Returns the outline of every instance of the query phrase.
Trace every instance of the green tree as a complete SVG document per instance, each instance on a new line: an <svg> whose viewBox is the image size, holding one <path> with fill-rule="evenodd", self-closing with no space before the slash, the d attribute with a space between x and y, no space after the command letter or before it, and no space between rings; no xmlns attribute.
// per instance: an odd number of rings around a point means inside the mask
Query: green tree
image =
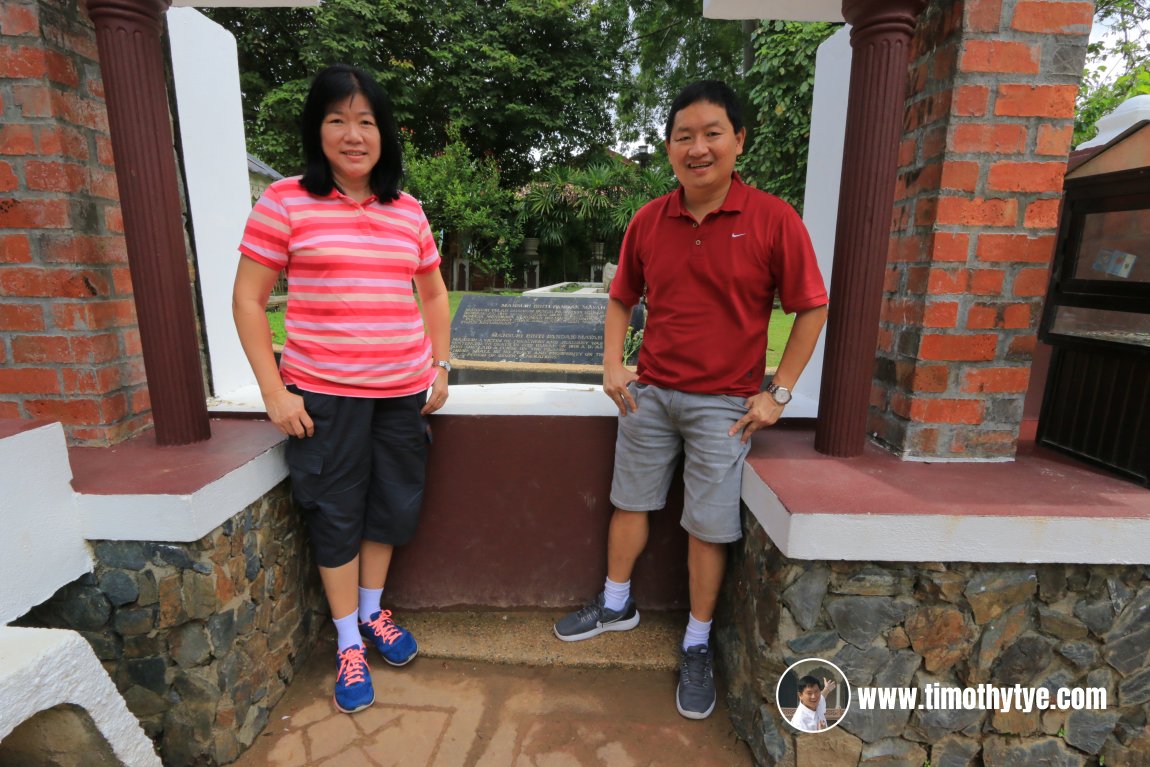
<svg viewBox="0 0 1150 767"><path fill-rule="evenodd" d="M552 255L560 258L564 280L569 266L575 267L583 261L595 243L601 243L606 260L613 259L618 250L626 227L641 206L672 189L675 181L665 157L656 156L645 166L615 158L591 162L583 167L562 166L549 169L521 190L522 204L520 219L526 235L538 237ZM576 263L569 264L572 256Z"/></svg>
<svg viewBox="0 0 1150 767"><path fill-rule="evenodd" d="M703 18L698 0L613 0L616 5L624 6L630 17L630 36L623 44L624 75L620 81L616 107L620 124L620 139L630 142L662 143L664 123L668 107L678 91L691 82L701 79L717 79L725 81L739 93L744 95L744 48L750 42L743 22Z"/></svg>
<svg viewBox="0 0 1150 767"><path fill-rule="evenodd" d="M473 265L480 271L507 276L512 267L512 252L523 241L515 213L516 201L514 193L500 186L500 170L491 157L476 159L461 138L458 123L447 125L447 142L441 151L431 155L423 154L411 144L410 133L405 133L405 184L408 192L420 200L433 230L440 234L440 245L447 255L464 255L465 249Z"/></svg>
<svg viewBox="0 0 1150 767"><path fill-rule="evenodd" d="M621 137L627 140L645 139L653 143L662 143L663 122L669 103L683 86L696 79L721 79L733 87L743 100L748 136L739 170L749 181L801 207L805 178L816 50L841 24L766 21L756 25L702 18L697 2L686 0L629 0L632 33L624 49L624 60L633 76L621 84L618 102Z"/></svg>
<svg viewBox="0 0 1150 767"><path fill-rule="evenodd" d="M817 48L841 25L817 22L813 23L778 21L765 21L759 27L754 35L755 58L749 79L751 83L750 99L757 113L757 122L753 127L754 140L742 160L741 171L749 182L786 200L801 212L805 183Z"/></svg>
<svg viewBox="0 0 1150 767"><path fill-rule="evenodd" d="M1150 93L1150 0L1098 0L1095 9L1095 24L1107 27L1112 33L1108 39L1089 43L1086 63L1077 99L1073 144L1077 145L1095 136L1097 120L1131 97Z"/></svg>
<svg viewBox="0 0 1150 767"><path fill-rule="evenodd" d="M626 33L626 14L617 4L585 0L326 0L320 7L303 9L216 9L207 12L237 37L251 150L286 173L300 169L296 121L311 76L322 67L337 61L359 66L372 73L390 94L399 124L411 130L413 146L434 153L447 142L447 126L454 122L475 156L493 156L508 187L527 181L538 157L545 164L613 140L613 123L609 109L620 67L618 53Z"/></svg>
<svg viewBox="0 0 1150 767"><path fill-rule="evenodd" d="M285 174L302 172L303 160L298 134L298 118L312 77L321 67L338 62L353 64L372 72L389 94L399 119L408 113L410 94L395 87L402 73L414 71L425 32L411 12L409 0L337 0L312 8L205 9L205 13L236 36L248 149Z"/></svg>

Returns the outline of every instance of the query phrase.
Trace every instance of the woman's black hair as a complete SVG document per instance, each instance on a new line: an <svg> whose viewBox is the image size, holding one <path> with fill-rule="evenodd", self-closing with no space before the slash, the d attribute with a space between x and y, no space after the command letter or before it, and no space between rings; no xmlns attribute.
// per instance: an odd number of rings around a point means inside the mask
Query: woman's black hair
<svg viewBox="0 0 1150 767"><path fill-rule="evenodd" d="M723 107L733 128L736 133L744 127L743 113L739 98L731 88L723 82L714 80L701 80L690 84L683 88L672 103L665 127L665 139L670 140L676 115L681 110L698 102L706 102Z"/></svg>
<svg viewBox="0 0 1150 767"><path fill-rule="evenodd" d="M311 85L301 116L301 133L306 165L300 184L310 193L317 196L328 196L335 186L330 164L323 152L321 134L323 122L331 106L359 94L367 100L373 112L380 136L380 158L370 172L369 184L373 193L382 203L398 199L403 176L402 165L402 148L391 106L386 94L370 75L360 69L341 64L337 64L326 68L316 75Z"/></svg>

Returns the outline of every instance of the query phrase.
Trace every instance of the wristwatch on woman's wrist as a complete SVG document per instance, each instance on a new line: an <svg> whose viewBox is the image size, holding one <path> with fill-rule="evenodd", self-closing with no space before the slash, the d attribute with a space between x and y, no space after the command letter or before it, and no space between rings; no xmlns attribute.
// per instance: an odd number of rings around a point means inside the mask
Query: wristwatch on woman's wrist
<svg viewBox="0 0 1150 767"><path fill-rule="evenodd" d="M433 362L434 366L443 368L447 373L450 373L452 369L450 362L446 360L437 360Z"/></svg>

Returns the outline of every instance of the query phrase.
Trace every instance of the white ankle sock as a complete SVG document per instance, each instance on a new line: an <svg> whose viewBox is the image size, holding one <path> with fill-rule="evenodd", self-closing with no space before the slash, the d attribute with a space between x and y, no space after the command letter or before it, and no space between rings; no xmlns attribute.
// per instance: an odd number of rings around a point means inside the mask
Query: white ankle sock
<svg viewBox="0 0 1150 767"><path fill-rule="evenodd" d="M356 645L362 645L362 641L358 627L358 614L354 612L346 616L333 620L337 633L337 639L338 651L341 652L350 647Z"/></svg>
<svg viewBox="0 0 1150 767"><path fill-rule="evenodd" d="M384 589L367 589L360 587L358 591L359 595L358 619L360 623L365 623L370 620L373 614L380 611L381 599Z"/></svg>
<svg viewBox="0 0 1150 767"><path fill-rule="evenodd" d="M682 647L684 651L691 647L698 645L709 645L709 636L712 624L710 620L705 622L699 621L693 615L690 615L684 638Z"/></svg>
<svg viewBox="0 0 1150 767"><path fill-rule="evenodd" d="M606 577L604 589L604 597L605 607L610 610L618 612L623 609L630 595L630 589L631 581L629 580L623 583L617 583Z"/></svg>

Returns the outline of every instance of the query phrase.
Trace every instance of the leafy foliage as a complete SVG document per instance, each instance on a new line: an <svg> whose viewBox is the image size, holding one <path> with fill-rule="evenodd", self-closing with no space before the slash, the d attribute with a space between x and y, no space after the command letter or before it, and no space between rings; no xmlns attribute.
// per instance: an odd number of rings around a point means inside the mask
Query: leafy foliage
<svg viewBox="0 0 1150 767"><path fill-rule="evenodd" d="M624 342L623 357L624 364L630 365L636 363L642 343L644 332L643 328L637 330L629 324L626 330Z"/></svg>
<svg viewBox="0 0 1150 767"><path fill-rule="evenodd" d="M1108 27L1113 35L1110 39L1091 43L1088 47L1087 62L1078 94L1073 144L1077 145L1095 136L1097 120L1131 97L1150 93L1150 0L1097 0L1095 11L1095 24Z"/></svg>
<svg viewBox="0 0 1150 767"><path fill-rule="evenodd" d="M546 170L538 180L532 182L524 188L520 218L525 227L525 235L539 238L544 245L561 245L565 238L565 231L572 219L572 208L567 202L567 169L560 167Z"/></svg>
<svg viewBox="0 0 1150 767"><path fill-rule="evenodd" d="M674 97L684 86L698 79L717 79L725 81L740 93L744 92L743 70L744 50L749 43L749 32L741 22L703 18L698 0L612 0L613 5L623 7L630 16L630 36L623 44L624 77L620 79L617 103L620 137L623 141L645 141L650 144L662 144L666 111Z"/></svg>
<svg viewBox="0 0 1150 767"><path fill-rule="evenodd" d="M328 0L318 7L303 9L213 9L207 13L237 36L251 150L285 173L301 168L296 122L311 76L326 65L341 62L359 66L375 75L392 99L399 125L410 129L414 147L430 153L447 144L447 125L458 123L461 137L475 155L495 157L508 187L528 180L535 155L546 162L610 141L612 121L608 108L619 72L618 52L626 33L626 11L617 4L583 0Z"/></svg>
<svg viewBox="0 0 1150 767"><path fill-rule="evenodd" d="M579 264L600 242L607 260L614 258L627 225L641 206L672 189L676 182L664 155L651 156L643 165L626 161L616 155L593 161L584 166L560 166L551 168L520 190L520 222L527 236L538 237L544 246L541 253L549 256L549 273L554 277L568 278L569 268Z"/></svg>
<svg viewBox="0 0 1150 767"><path fill-rule="evenodd" d="M502 187L499 168L491 157L475 158L461 138L458 122L447 125L447 143L441 151L430 155L422 154L412 145L410 133L405 133L405 184L408 192L420 200L433 230L443 233L440 245L446 250L453 244L471 249L468 256L477 269L489 273L506 275L512 267L512 252L523 241L515 213L517 203L513 192Z"/></svg>
<svg viewBox="0 0 1150 767"><path fill-rule="evenodd" d="M754 38L755 60L749 79L752 83L750 100L757 110L758 121L753 132L754 140L743 159L741 169L748 182L780 197L801 211L805 183L817 49L841 24L766 21L756 30Z"/></svg>
<svg viewBox="0 0 1150 767"><path fill-rule="evenodd" d="M642 205L670 190L675 181L666 162L657 162L644 167L634 163L612 160L593 163L583 168L561 167L549 169L542 178L526 186L523 191L522 218L530 234L539 237L544 244L558 245L581 234L591 240L617 245L630 220Z"/></svg>

